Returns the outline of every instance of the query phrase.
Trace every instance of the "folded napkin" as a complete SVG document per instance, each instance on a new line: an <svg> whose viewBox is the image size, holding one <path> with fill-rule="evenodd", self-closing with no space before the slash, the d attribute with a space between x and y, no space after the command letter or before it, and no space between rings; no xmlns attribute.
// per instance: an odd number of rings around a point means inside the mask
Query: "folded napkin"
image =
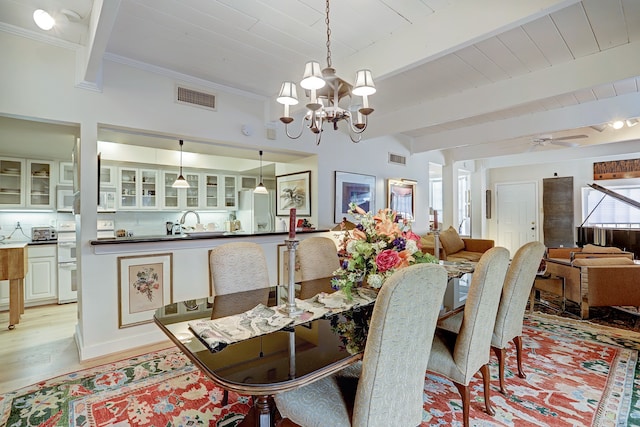
<svg viewBox="0 0 640 427"><path fill-rule="evenodd" d="M296 299L296 306L304 311L296 317L290 317L282 311L286 304L274 307L270 307L260 304L246 312L218 319L193 321L188 323L189 327L200 340L213 352L220 351L229 344L277 331L289 326L294 326L374 302L377 294L374 290L362 288L352 290L352 300L348 299L341 290L330 294L321 293L307 300Z"/></svg>

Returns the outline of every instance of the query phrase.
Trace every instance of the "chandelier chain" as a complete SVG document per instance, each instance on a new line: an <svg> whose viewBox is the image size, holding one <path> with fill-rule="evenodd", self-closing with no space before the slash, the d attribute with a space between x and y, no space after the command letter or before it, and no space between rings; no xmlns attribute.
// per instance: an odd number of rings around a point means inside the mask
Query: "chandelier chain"
<svg viewBox="0 0 640 427"><path fill-rule="evenodd" d="M327 29L327 40L326 44L327 50L327 65L330 69L332 67L331 58L331 51L330 44L331 46L330 37L331 33L329 15L330 9L329 4L329 0L327 0L326 3L326 16L325 21Z"/></svg>

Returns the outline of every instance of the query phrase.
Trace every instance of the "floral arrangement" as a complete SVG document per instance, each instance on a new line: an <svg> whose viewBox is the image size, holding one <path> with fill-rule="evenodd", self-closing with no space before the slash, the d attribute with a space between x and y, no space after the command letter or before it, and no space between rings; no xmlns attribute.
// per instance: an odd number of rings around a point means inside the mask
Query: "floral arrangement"
<svg viewBox="0 0 640 427"><path fill-rule="evenodd" d="M347 351L351 354L356 354L364 350L368 333L370 320L374 305L371 304L366 306L357 308L331 317L330 320L331 327L333 332L338 334L341 341Z"/></svg>
<svg viewBox="0 0 640 427"><path fill-rule="evenodd" d="M373 288L380 288L388 278L397 270L413 264L427 262L436 263L437 259L432 255L422 253L420 245L420 237L412 232L408 223L400 220L396 213L389 209L380 210L376 215L366 212L355 204L350 203L350 212L360 222L350 233L345 234L340 250L343 260L340 268L333 273L332 286L336 289L342 289L347 296L351 296L352 288L365 284Z"/></svg>

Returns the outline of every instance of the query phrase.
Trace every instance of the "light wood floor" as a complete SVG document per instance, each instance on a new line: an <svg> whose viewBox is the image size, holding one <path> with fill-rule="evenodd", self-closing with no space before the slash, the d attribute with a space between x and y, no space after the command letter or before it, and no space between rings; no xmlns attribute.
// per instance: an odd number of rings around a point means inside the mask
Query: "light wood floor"
<svg viewBox="0 0 640 427"><path fill-rule="evenodd" d="M80 362L74 336L77 322L77 303L57 305L58 304L27 308L22 316L19 324L12 330L8 330L9 312L0 312L0 394L10 391L59 375L111 362L147 352L169 347L172 344L168 341L152 346L148 346L82 362Z"/></svg>

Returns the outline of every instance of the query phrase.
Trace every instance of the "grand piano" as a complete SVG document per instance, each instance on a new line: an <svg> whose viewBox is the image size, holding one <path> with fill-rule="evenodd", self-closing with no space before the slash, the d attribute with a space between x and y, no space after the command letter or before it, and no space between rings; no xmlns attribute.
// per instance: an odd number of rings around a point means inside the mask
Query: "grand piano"
<svg viewBox="0 0 640 427"><path fill-rule="evenodd" d="M636 259L640 259L640 228L612 228L597 226L583 226L607 195L608 196L638 209L640 209L640 202L629 198L597 184L587 184L592 188L604 194L603 198L600 201L592 210L579 227L577 227L577 244L581 247L589 243L602 246L614 246L633 253Z"/></svg>

